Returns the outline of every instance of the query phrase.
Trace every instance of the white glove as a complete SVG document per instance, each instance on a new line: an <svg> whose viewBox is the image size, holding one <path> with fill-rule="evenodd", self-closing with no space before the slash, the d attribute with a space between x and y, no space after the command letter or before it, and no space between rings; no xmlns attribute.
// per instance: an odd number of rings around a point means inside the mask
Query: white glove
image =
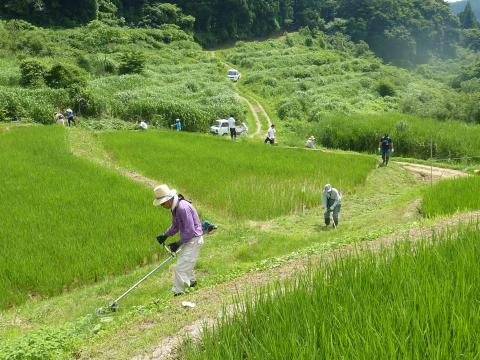
<svg viewBox="0 0 480 360"><path fill-rule="evenodd" d="M333 211L334 209L333 205L331 208L330 206L330 210Z"/></svg>
<svg viewBox="0 0 480 360"><path fill-rule="evenodd" d="M394 150L392 147L392 152L393 154Z"/></svg>
<svg viewBox="0 0 480 360"><path fill-rule="evenodd" d="M381 149L382 148L378 148L379 153Z"/></svg>

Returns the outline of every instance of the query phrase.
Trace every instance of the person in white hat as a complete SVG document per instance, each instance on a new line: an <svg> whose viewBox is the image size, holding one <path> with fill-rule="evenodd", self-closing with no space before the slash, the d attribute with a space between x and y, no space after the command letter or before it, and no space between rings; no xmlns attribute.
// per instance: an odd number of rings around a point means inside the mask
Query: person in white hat
<svg viewBox="0 0 480 360"><path fill-rule="evenodd" d="M326 184L323 191L322 196L322 204L325 209L324 218L327 227L330 223L330 212L333 212L333 217L334 227L337 227L339 223L338 217L341 209L341 196L338 190L334 188L330 184Z"/></svg>
<svg viewBox="0 0 480 360"><path fill-rule="evenodd" d="M177 252L180 246L182 250L179 255L175 271L174 285L172 289L175 296L182 294L185 290L185 286L193 287L197 284L194 272L194 268L199 255L200 249L204 241L202 236L203 232L201 223L197 211L188 200L174 190L164 184L156 187L154 191L156 199L153 201L154 206L160 206L171 211L172 215L172 223L168 230L163 234L158 236L157 241L163 245L167 238L175 235L180 231L180 239L168 245L170 249L173 253Z"/></svg>
<svg viewBox="0 0 480 360"><path fill-rule="evenodd" d="M315 149L314 143L315 139L315 137L313 135L308 138L305 146L306 148Z"/></svg>

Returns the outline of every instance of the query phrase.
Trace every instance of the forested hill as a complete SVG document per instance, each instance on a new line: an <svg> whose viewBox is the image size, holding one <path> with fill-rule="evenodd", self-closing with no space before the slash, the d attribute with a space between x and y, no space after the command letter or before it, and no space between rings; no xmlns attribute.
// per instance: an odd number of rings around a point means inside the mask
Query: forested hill
<svg viewBox="0 0 480 360"><path fill-rule="evenodd" d="M450 4L452 11L456 14L458 14L464 11L465 7L469 1L476 16L478 20L479 18L480 20L480 0L463 0L461 1L455 2Z"/></svg>
<svg viewBox="0 0 480 360"><path fill-rule="evenodd" d="M305 26L318 29L328 33L339 31L346 33L356 42L362 40L368 43L373 50L387 61L393 61L399 64L425 62L431 55L448 56L452 55L458 36L459 19L451 12L449 5L442 0L427 1L423 0L283 0L172 0L168 3L151 0L3 0L0 6L0 16L6 19L19 18L41 26L54 26L59 27L81 25L98 18L107 22L138 27L159 27L166 23L174 24L188 31L194 31L196 37L203 45L211 45L223 42L267 35L286 30L292 30Z"/></svg>

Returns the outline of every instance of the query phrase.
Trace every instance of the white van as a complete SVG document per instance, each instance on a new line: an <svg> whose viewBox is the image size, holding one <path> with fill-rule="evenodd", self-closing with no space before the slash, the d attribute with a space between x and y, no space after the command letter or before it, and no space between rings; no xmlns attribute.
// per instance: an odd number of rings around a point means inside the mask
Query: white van
<svg viewBox="0 0 480 360"><path fill-rule="evenodd" d="M213 125L210 128L210 133L214 135L216 135L225 136L230 134L228 122L229 121L224 119L220 119L215 121ZM234 128L236 128L237 135L242 136L246 136L248 133L248 129L247 124L243 123L240 125L238 125Z"/></svg>
<svg viewBox="0 0 480 360"><path fill-rule="evenodd" d="M234 69L230 69L227 74L228 78L233 81L235 82L239 80L241 76L241 74L238 70Z"/></svg>

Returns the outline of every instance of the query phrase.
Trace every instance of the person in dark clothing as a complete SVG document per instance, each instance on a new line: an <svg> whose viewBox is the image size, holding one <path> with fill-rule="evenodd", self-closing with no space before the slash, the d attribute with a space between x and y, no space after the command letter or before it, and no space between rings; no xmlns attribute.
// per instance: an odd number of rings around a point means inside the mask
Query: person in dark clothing
<svg viewBox="0 0 480 360"><path fill-rule="evenodd" d="M383 137L380 139L379 146L378 150L381 152L382 160L382 164L383 166L387 166L389 161L390 155L390 154L394 152L393 143L392 139L391 139L387 133L385 133Z"/></svg>

